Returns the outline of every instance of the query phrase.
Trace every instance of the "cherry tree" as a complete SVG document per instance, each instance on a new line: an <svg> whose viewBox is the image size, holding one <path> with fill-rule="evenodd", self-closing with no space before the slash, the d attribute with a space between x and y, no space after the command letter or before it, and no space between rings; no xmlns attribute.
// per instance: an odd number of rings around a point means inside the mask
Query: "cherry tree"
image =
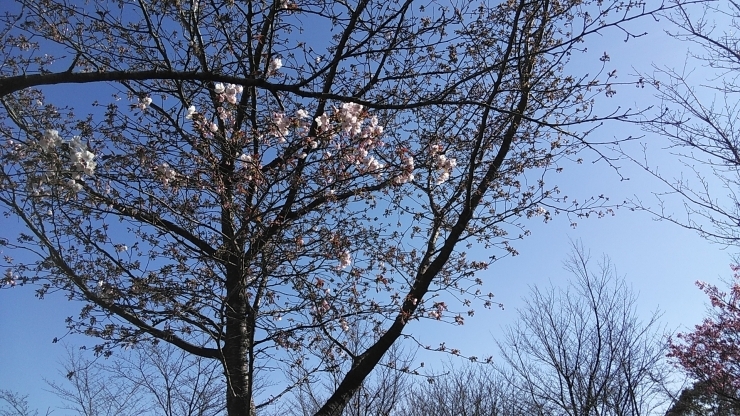
<svg viewBox="0 0 740 416"><path fill-rule="evenodd" d="M669 357L673 358L676 364L697 382L693 389L719 398L721 402L727 402L733 408L740 408L740 267L733 265L734 277L727 292L705 282L697 282L697 286L708 295L712 308L712 316L707 318L700 324L696 325L693 332L677 334L669 343Z"/></svg>
<svg viewBox="0 0 740 416"><path fill-rule="evenodd" d="M573 72L569 61L592 36L610 29L631 40L630 22L658 11L639 1L517 0L499 2L279 0L265 1L170 0L99 2L63 0L12 0L0 18L0 207L24 226L18 234L2 238L6 286L36 284L39 297L57 289L86 304L78 315L68 318L69 329L98 338L97 353L110 354L116 346L135 347L143 342L166 342L194 356L218 361L225 377L227 414L233 416L280 408L289 393L328 374L340 380L316 414L337 415L413 320L428 319L462 323L478 307L491 308L493 295L482 290L480 273L500 257L517 252L510 242L528 234L525 219L548 220L555 214L605 215L604 199L577 200L566 196L548 180L585 149L599 150L588 139L600 121L634 116L628 108L597 116L592 108L597 97L613 95L615 83L606 55L592 60L599 71ZM473 245L486 249L482 254L467 253Z"/></svg>

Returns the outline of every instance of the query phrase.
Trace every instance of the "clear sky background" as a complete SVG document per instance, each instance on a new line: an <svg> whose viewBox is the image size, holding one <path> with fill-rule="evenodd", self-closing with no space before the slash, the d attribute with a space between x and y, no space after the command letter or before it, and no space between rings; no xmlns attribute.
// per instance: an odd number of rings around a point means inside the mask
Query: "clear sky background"
<svg viewBox="0 0 740 416"><path fill-rule="evenodd" d="M706 310L705 295L693 285L696 279L716 283L731 277L730 265L735 250L707 242L695 233L666 222L655 221L648 213L618 209L614 217L579 219L577 228L571 228L569 218L558 216L545 225L537 216L527 223L532 232L531 236L515 244L520 256L503 258L480 276L485 282L484 291L494 293L505 309L478 310L474 318L467 318L464 327L431 322L413 323L408 330L430 345L445 340L449 346L461 349L464 354L480 356L496 355L495 339L500 339L502 326L514 322L517 308L531 285L563 284L570 276L561 266L570 252L570 241L579 239L597 261L602 254L609 255L618 271L639 295L638 307L646 319L656 307L664 312L662 322L670 329L687 330L701 320ZM52 293L43 300L36 299L31 286L0 290L0 388L28 395L31 405L43 411L58 406L59 400L47 390L44 379L63 381L57 372L66 353L62 343L52 344L53 338L65 336L64 318L79 313L79 306L67 301L63 293ZM632 27L637 32L648 30L648 36L625 43L623 34L616 30L606 32L597 43L593 37L588 45L589 53L573 61L573 69L594 67L605 50L612 57L607 69L617 69L621 81L628 81L635 70L649 72L652 64L680 68L684 65L688 44L675 41L663 33L663 22L645 18ZM667 191L659 182L628 162L621 162L622 174L631 179L624 181L604 163L590 164L595 155L584 154L585 164L568 168L559 176L552 175L550 183L558 183L564 194L583 196L605 194L614 203L636 196L645 201L652 201L652 192ZM601 102L599 109L618 107L645 108L655 102L650 89L621 86L615 97ZM681 165L663 149L667 144L658 137L647 135L642 142L647 144L650 157L665 172L680 173ZM644 134L634 125L612 123L602 127L593 137L608 139ZM0 237L10 237L18 222L12 218L0 218ZM74 347L96 342L80 336L71 336L62 340ZM698 82L711 75L704 68L698 68L691 78ZM679 214L683 209L679 202L669 207ZM436 360L447 360L446 356L438 354ZM725 195L718 188L717 197ZM59 410L53 414L67 414Z"/></svg>

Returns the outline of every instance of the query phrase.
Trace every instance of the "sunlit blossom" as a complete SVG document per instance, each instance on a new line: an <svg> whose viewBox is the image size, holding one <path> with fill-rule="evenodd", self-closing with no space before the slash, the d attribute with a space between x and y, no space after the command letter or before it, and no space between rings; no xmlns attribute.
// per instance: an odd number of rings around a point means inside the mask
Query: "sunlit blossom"
<svg viewBox="0 0 740 416"><path fill-rule="evenodd" d="M54 148L61 143L61 139L57 130L51 129L47 129L44 133L42 137L39 141L39 144L43 151L48 151Z"/></svg>
<svg viewBox="0 0 740 416"><path fill-rule="evenodd" d="M214 92L218 94L218 98L221 103L225 101L231 104L235 104L239 101L237 95L243 93L243 86L239 85L231 84L226 84L218 83L214 85Z"/></svg>
<svg viewBox="0 0 740 416"><path fill-rule="evenodd" d="M439 154L435 156L435 166L438 172L436 184L442 184L448 180L453 169L456 167L457 163L455 158L449 158L443 154Z"/></svg>
<svg viewBox="0 0 740 416"><path fill-rule="evenodd" d="M237 94L240 93L240 86L239 89L236 85L232 84L228 84L224 92L224 96L225 96L227 101L231 104L236 104L237 102Z"/></svg>
<svg viewBox="0 0 740 416"><path fill-rule="evenodd" d="M321 131L325 131L329 129L330 121L330 120L329 116L325 113L324 113L314 119L317 124L318 130Z"/></svg>
<svg viewBox="0 0 740 416"><path fill-rule="evenodd" d="M404 158L402 162L403 173L398 176L394 178L394 183L398 184L402 184L414 181L414 176L413 171L415 167L414 164L414 157L409 155Z"/></svg>
<svg viewBox="0 0 740 416"><path fill-rule="evenodd" d="M149 97L145 97L143 98L139 98L136 107L143 111L147 109L151 104L153 100Z"/></svg>
<svg viewBox="0 0 740 416"><path fill-rule="evenodd" d="M173 180L176 178L176 171L172 168L171 168L169 164L164 162L157 166L156 171L157 176L162 180L163 184L166 186Z"/></svg>
<svg viewBox="0 0 740 416"><path fill-rule="evenodd" d="M349 251L345 250L340 254L339 259L339 266L337 266L341 269L347 268L351 264L352 260L351 253L350 255Z"/></svg>
<svg viewBox="0 0 740 416"><path fill-rule="evenodd" d="M359 117L363 109L362 105L354 103L343 103L339 112L341 127L343 131L351 135L358 135L362 130L362 119Z"/></svg>
<svg viewBox="0 0 740 416"><path fill-rule="evenodd" d="M276 135L281 138L289 134L290 118L283 113L273 113L273 121L275 125Z"/></svg>
<svg viewBox="0 0 740 416"><path fill-rule="evenodd" d="M272 74L279 70L283 65L281 58L277 57L279 58L273 58L270 62L268 69L268 74Z"/></svg>
<svg viewBox="0 0 740 416"><path fill-rule="evenodd" d="M197 112L195 106L191 105L187 110L186 120L187 119L192 119L195 114L197 114Z"/></svg>
<svg viewBox="0 0 740 416"><path fill-rule="evenodd" d="M89 151L86 145L82 143L79 136L76 136L68 142L70 157L74 167L87 175L93 175L97 164L95 161L95 154Z"/></svg>
<svg viewBox="0 0 740 416"><path fill-rule="evenodd" d="M68 180L67 181L67 186L73 190L73 191L78 192L82 190L82 185L74 179L70 179Z"/></svg>

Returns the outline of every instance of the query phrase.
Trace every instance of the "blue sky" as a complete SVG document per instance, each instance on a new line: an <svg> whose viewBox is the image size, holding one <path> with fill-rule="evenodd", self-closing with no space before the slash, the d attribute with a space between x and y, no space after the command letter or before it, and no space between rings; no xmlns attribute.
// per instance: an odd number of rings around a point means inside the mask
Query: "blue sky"
<svg viewBox="0 0 740 416"><path fill-rule="evenodd" d="M428 322L411 325L410 332L432 345L444 339L449 346L462 349L464 355L495 356L495 340L501 336L501 326L515 322L516 310L531 285L557 284L570 278L561 266L570 251L570 241L580 240L596 260L603 254L609 255L619 271L639 295L639 309L647 317L656 307L664 312L662 322L670 329L687 329L700 321L705 312L705 296L693 285L696 279L716 283L732 275L729 266L734 249L707 242L695 233L665 222L655 221L648 213L619 209L613 217L581 219L575 229L565 216L557 216L545 225L538 217L527 222L533 234L515 245L520 255L502 259L480 276L485 282L484 290L493 292L506 309L478 310L474 318L468 318L464 327ZM30 402L39 409L54 408L60 402L46 390L44 379L60 380L57 370L66 353L62 343L52 344L52 339L66 334L64 318L78 313L78 307L66 300L63 293L52 293L43 300L36 299L30 286L0 290L0 389L9 389L29 396ZM650 71L651 64L683 67L687 45L668 38L661 30L661 23L645 19L634 28L649 26L649 36L626 43L620 31L605 32L600 42L589 43L590 52L573 62L574 68L593 66L605 50L612 58L608 69L618 69L619 81L628 81L633 70ZM649 201L653 192L665 190L658 181L626 162L620 163L623 175L631 179L624 181L604 163L591 164L588 154L583 165L568 167L561 177L555 177L565 194L582 196L606 194L614 203L636 196ZM651 90L622 86L615 97L600 104L601 108L627 107L646 108L652 101ZM657 137L646 136L644 140L652 160L666 172L680 173L680 164L663 149L666 144ZM635 125L613 123L604 126L593 136L607 139L642 134ZM94 340L72 335L63 341L71 345L93 344ZM5 232L16 227L16 219L2 219ZM693 76L698 81L707 73L700 69ZM679 202L672 206L676 213L683 210ZM448 358L438 354L440 361Z"/></svg>

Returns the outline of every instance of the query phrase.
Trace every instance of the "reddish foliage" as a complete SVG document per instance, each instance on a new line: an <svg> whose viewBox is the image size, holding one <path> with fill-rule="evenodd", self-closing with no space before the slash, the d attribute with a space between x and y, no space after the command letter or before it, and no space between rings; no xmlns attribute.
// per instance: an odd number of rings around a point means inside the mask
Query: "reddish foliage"
<svg viewBox="0 0 740 416"><path fill-rule="evenodd" d="M694 332L677 334L675 339L669 339L669 356L691 376L706 386L707 392L740 404L740 333L740 266L734 264L732 268L734 275L728 292L722 291L715 286L698 280L696 285L708 295L713 309L713 315L704 319L702 323L695 326Z"/></svg>

